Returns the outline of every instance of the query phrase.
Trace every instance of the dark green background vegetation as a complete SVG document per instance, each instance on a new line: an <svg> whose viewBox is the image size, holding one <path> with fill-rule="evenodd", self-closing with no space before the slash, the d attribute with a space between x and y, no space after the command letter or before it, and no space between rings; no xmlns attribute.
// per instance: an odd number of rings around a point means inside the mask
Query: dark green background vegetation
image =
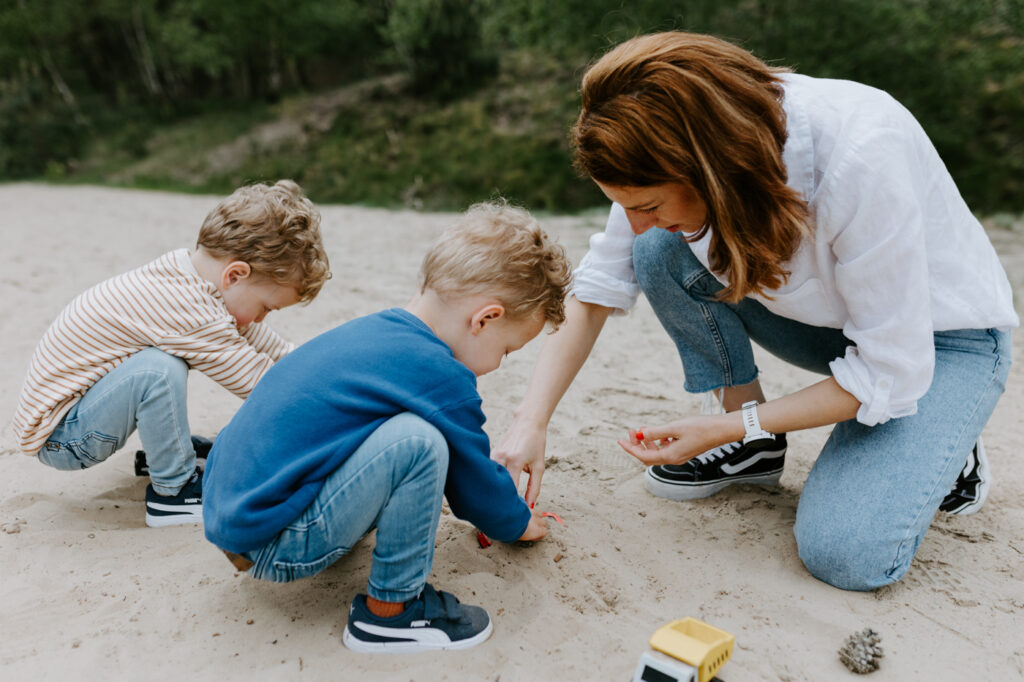
<svg viewBox="0 0 1024 682"><path fill-rule="evenodd" d="M315 201L454 209L498 193L536 209L568 211L603 203L599 193L572 170L567 132L578 110L578 81L587 64L612 45L640 33L674 28L710 33L735 41L769 62L811 75L858 80L888 90L920 118L975 211L1024 211L1024 0L296 0L0 0L0 179L41 178L224 193L243 183L289 176L300 182Z"/></svg>

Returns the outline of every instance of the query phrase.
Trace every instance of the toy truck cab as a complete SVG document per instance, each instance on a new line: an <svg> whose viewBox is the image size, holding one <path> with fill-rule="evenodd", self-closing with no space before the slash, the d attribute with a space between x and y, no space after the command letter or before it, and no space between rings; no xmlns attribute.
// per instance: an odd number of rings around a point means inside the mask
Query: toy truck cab
<svg viewBox="0 0 1024 682"><path fill-rule="evenodd" d="M651 649L641 654L631 682L710 682L720 668L731 656L735 640L731 634L690 617L667 624L658 629L650 639Z"/></svg>

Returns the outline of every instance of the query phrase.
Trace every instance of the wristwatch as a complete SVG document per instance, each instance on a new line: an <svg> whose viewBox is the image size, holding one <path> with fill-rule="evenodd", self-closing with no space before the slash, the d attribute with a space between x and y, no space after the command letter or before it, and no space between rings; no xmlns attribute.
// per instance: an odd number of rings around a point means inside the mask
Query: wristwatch
<svg viewBox="0 0 1024 682"><path fill-rule="evenodd" d="M756 411L757 401L750 401L742 405L742 417L745 430L745 435L742 441L743 445L755 444L759 445L769 441L775 441L775 435L764 430L761 426Z"/></svg>

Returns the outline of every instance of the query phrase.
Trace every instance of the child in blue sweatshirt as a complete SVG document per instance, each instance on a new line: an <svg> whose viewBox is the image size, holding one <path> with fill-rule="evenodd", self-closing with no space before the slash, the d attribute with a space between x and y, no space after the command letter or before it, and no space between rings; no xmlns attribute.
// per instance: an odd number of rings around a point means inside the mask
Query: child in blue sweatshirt
<svg viewBox="0 0 1024 682"><path fill-rule="evenodd" d="M549 323L556 326L564 321L564 294L572 273L562 247L550 241L527 211L494 202L473 206L427 253L420 272L420 291L404 309L395 308L350 321L302 345L270 369L214 443L203 480L205 537L226 552L235 566L257 578L283 582L317 574L333 563L375 527L377 534L367 593L354 598L343 640L356 651L410 651L469 648L487 639L493 627L484 608L466 605L426 583L432 567L435 536L444 496L455 515L472 523L492 538L507 542L542 539L547 531L542 518L531 513L506 469L492 460L475 378L496 369L504 356L524 346Z"/></svg>

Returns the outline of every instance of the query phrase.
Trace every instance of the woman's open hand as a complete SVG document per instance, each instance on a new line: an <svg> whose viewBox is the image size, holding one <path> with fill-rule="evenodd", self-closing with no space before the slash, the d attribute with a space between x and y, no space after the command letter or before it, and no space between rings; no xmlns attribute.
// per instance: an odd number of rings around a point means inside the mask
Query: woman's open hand
<svg viewBox="0 0 1024 682"><path fill-rule="evenodd" d="M703 416L692 416L683 418L661 426L646 426L628 433L628 437L617 441L622 448L646 465L671 464L682 464L712 448L735 440L727 428L723 428L723 422L715 417Z"/></svg>
<svg viewBox="0 0 1024 682"><path fill-rule="evenodd" d="M528 505L532 508L538 498L545 467L546 428L521 424L515 421L497 447L491 451L491 459L506 467L518 489L521 476L524 472L528 474L528 484L524 497Z"/></svg>

